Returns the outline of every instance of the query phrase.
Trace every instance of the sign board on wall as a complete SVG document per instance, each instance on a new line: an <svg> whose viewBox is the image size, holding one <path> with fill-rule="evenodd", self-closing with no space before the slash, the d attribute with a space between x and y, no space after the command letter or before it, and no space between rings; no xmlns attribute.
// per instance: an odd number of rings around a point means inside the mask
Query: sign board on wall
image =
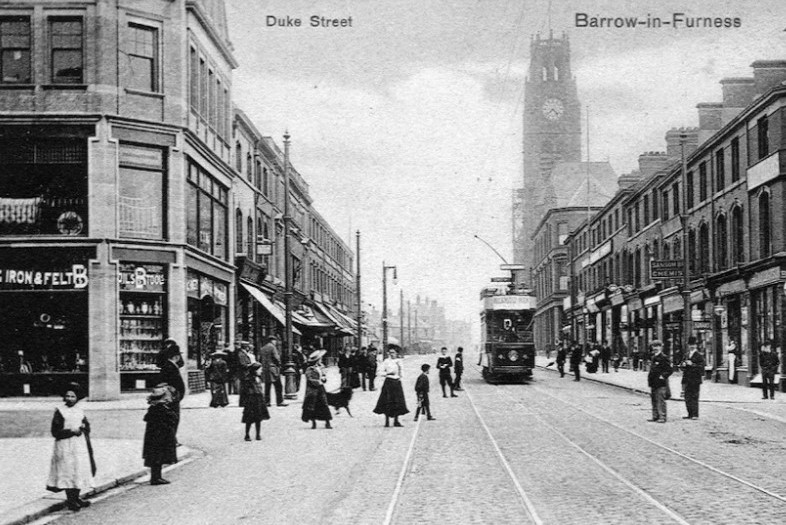
<svg viewBox="0 0 786 525"><path fill-rule="evenodd" d="M0 290L64 290L85 289L88 285L88 274L86 266L81 264L73 264L70 268L48 269L13 268L0 268Z"/></svg>
<svg viewBox="0 0 786 525"><path fill-rule="evenodd" d="M163 265L149 264L121 263L119 267L118 276L118 282L121 290L128 291L163 292L166 284L166 279Z"/></svg>
<svg viewBox="0 0 786 525"><path fill-rule="evenodd" d="M650 263L651 277L654 279L671 279L683 277L684 264L684 260L652 260Z"/></svg>

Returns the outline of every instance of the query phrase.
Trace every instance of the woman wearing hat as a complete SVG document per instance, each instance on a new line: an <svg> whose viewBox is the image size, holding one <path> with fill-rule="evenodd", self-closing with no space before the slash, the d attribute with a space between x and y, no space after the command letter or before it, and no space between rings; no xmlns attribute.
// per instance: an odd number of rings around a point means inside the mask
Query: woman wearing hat
<svg viewBox="0 0 786 525"><path fill-rule="evenodd" d="M332 429L330 422L332 416L327 401L326 392L324 386L326 378L321 365L321 358L327 352L323 350L316 350L310 354L307 361L308 365L305 373L306 383L306 387L302 409L302 421L306 422L311 421L312 425L312 429L316 429L316 420L325 421L325 429Z"/></svg>
<svg viewBox="0 0 786 525"><path fill-rule="evenodd" d="M373 412L379 414L384 414L386 417L385 427L390 427L389 418L394 417L394 427L402 427L398 419L400 415L404 415L409 412L407 408L401 383L401 366L398 361L395 349L389 347L388 354L388 358L384 360L379 370L379 374L385 377L379 398Z"/></svg>
<svg viewBox="0 0 786 525"><path fill-rule="evenodd" d="M261 377L263 368L261 363L254 361L248 367L241 384L241 394L243 410L242 421L245 425L245 441L252 441L249 434L252 423L254 424L256 435L255 440L261 440L261 421L266 420L270 418L265 399Z"/></svg>
<svg viewBox="0 0 786 525"><path fill-rule="evenodd" d="M210 407L226 407L229 403L226 387L226 384L229 378L229 372L228 365L226 360L227 354L220 350L211 354L211 362L206 371L206 375L207 379L210 384L211 394L211 398Z"/></svg>
<svg viewBox="0 0 786 525"><path fill-rule="evenodd" d="M83 507L88 507L91 503L79 498L80 491L92 487L95 473L95 466L89 441L90 425L78 403L84 396L79 384L73 383L66 387L63 398L66 405L56 408L51 425L51 432L55 440L50 466L50 472L47 484L47 490L54 492L65 490L67 498L66 507L73 511L78 511Z"/></svg>
<svg viewBox="0 0 786 525"><path fill-rule="evenodd" d="M148 411L144 418L146 425L143 444L143 450L144 466L151 468L151 485L163 485L170 483L162 477L162 467L166 464L173 464L177 462L177 445L176 434L179 416L175 408L177 392L174 387L165 383L159 383L148 397Z"/></svg>

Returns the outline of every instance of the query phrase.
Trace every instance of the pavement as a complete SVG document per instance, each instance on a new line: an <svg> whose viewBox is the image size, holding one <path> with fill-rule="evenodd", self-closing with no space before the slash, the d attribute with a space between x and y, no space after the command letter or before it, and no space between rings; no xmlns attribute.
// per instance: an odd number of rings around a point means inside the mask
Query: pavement
<svg viewBox="0 0 786 525"><path fill-rule="evenodd" d="M777 392L774 400L763 401L761 388L755 387L748 387L735 384L721 383L716 383L706 379L702 384L701 389L700 402L775 404L781 405L786 404L786 395ZM641 370L637 371L621 368L616 373L612 366L609 373L598 372L593 374L587 373L582 365L581 380L593 381L649 395L650 390L647 384L647 372ZM677 370L670 378L670 385L672 393L672 399L683 400L680 390L682 373ZM546 366L551 360L544 356L536 355L536 366L557 373L556 365ZM570 364L566 363L566 375L572 375L568 368Z"/></svg>

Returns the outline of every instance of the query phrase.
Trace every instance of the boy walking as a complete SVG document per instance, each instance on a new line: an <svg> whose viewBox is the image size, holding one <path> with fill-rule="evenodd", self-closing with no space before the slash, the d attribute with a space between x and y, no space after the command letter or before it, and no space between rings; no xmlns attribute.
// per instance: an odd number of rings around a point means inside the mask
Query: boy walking
<svg viewBox="0 0 786 525"><path fill-rule="evenodd" d="M427 416L427 420L436 420L430 413L429 390L429 381L428 376L430 365L424 363L421 367L422 373L418 378L416 382L415 389L418 401L417 409L414 420L417 421L421 412Z"/></svg>

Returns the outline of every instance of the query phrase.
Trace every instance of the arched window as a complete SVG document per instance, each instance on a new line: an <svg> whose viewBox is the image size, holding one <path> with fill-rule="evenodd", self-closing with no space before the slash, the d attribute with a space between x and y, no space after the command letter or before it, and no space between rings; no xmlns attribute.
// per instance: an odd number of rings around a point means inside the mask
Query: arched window
<svg viewBox="0 0 786 525"><path fill-rule="evenodd" d="M236 144L236 155L235 153L236 161L236 170L240 173L242 173L242 147L239 141Z"/></svg>
<svg viewBox="0 0 786 525"><path fill-rule="evenodd" d="M652 250L649 244L645 244L643 255L642 278L642 285L646 285L650 283L650 262L653 256Z"/></svg>
<svg viewBox="0 0 786 525"><path fill-rule="evenodd" d="M744 262L745 258L743 220L743 211L741 206L737 205L731 210L731 263L735 265Z"/></svg>
<svg viewBox="0 0 786 525"><path fill-rule="evenodd" d="M690 229L688 233L688 252L687 254L690 274L693 275L698 271L697 258L697 244L696 233L694 229Z"/></svg>
<svg viewBox="0 0 786 525"><path fill-rule="evenodd" d="M699 271L703 274L710 273L710 249L709 228L708 223L704 222L699 226Z"/></svg>
<svg viewBox="0 0 786 525"><path fill-rule="evenodd" d="M249 152L246 156L246 168L247 180L250 182L254 181L253 180L253 165L251 153Z"/></svg>
<svg viewBox="0 0 786 525"><path fill-rule="evenodd" d="M728 234L727 219L725 213L721 213L716 220L716 230L715 234L716 248L716 264L718 270L725 270L728 266Z"/></svg>
<svg viewBox="0 0 786 525"><path fill-rule="evenodd" d="M759 215L759 255L761 259L769 256L771 252L771 225L770 202L770 196L769 192L763 191L760 195L758 201Z"/></svg>
<svg viewBox="0 0 786 525"><path fill-rule="evenodd" d="M269 175L268 171L266 167L262 168L262 190L265 195L269 195Z"/></svg>
<svg viewBox="0 0 786 525"><path fill-rule="evenodd" d="M635 252L634 261L634 269L633 283L635 287L640 287L642 283L641 276L642 276L641 271L642 266L641 253L641 249L637 248Z"/></svg>
<svg viewBox="0 0 786 525"><path fill-rule="evenodd" d="M675 236L673 240L673 259L677 260L681 259L683 250L682 240L679 236Z"/></svg>
<svg viewBox="0 0 786 525"><path fill-rule="evenodd" d="M667 260L672 258L671 257L671 247L669 242L665 241L663 245L663 259Z"/></svg>
<svg viewBox="0 0 786 525"><path fill-rule="evenodd" d="M235 227L236 241L235 253L239 255L243 253L243 220L242 213L239 208L236 211Z"/></svg>
<svg viewBox="0 0 786 525"><path fill-rule="evenodd" d="M248 217L247 222L247 247L246 245L248 259L253 261L254 257L254 225L252 217Z"/></svg>

